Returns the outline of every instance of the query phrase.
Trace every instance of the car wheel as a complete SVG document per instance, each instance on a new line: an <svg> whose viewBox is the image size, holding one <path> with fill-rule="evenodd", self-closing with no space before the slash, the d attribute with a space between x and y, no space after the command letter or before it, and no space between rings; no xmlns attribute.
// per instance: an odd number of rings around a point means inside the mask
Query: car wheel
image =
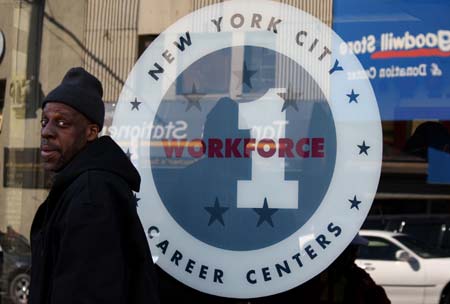
<svg viewBox="0 0 450 304"><path fill-rule="evenodd" d="M29 275L25 273L21 273L21 274L16 275L11 281L9 288L9 295L12 302L12 303L17 304L26 304L28 303L29 295L30 281L30 277Z"/></svg>

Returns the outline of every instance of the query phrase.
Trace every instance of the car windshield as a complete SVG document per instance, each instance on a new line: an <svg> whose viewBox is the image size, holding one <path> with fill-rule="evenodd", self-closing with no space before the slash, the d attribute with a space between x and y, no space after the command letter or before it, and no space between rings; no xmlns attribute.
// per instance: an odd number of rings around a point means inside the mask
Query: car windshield
<svg viewBox="0 0 450 304"><path fill-rule="evenodd" d="M20 255L26 255L30 254L31 250L29 245L27 241L22 237L20 235L16 235L12 236L5 234L0 234L0 243L1 249L5 252L9 254Z"/></svg>
<svg viewBox="0 0 450 304"><path fill-rule="evenodd" d="M400 235L402 236L394 236L395 240L396 239L412 250L417 254L423 258L433 258L446 257L450 257L450 252L430 247L418 240L409 236L405 235Z"/></svg>

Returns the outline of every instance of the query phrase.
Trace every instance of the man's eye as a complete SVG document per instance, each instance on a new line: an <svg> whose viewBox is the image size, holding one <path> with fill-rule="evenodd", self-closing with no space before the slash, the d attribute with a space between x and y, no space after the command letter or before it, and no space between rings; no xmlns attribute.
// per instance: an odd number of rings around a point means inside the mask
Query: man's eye
<svg viewBox="0 0 450 304"><path fill-rule="evenodd" d="M47 120L42 119L40 122L41 123L41 127L45 127L47 123Z"/></svg>
<svg viewBox="0 0 450 304"><path fill-rule="evenodd" d="M61 127L64 127L68 124L64 121L60 120L58 122L57 120L57 125Z"/></svg>

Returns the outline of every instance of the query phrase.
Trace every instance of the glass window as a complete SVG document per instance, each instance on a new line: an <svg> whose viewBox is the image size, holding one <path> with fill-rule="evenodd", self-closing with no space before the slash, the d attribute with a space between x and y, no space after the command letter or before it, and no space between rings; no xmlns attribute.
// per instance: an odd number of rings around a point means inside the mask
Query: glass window
<svg viewBox="0 0 450 304"><path fill-rule="evenodd" d="M15 255L29 255L31 250L28 242L26 238L10 230L6 233L0 233L0 245L3 251L8 254Z"/></svg>
<svg viewBox="0 0 450 304"><path fill-rule="evenodd" d="M334 86L319 88L313 75L305 68L269 49L245 44L259 39L231 33L225 37L240 47L227 47L205 55L181 71L191 47L183 51L171 39L157 41L174 50L160 53L154 62L164 63L165 73L180 72L181 77L165 80L165 100L158 106L147 106L157 94L134 97L127 101L128 111L151 122L138 126L139 130L111 128L120 96L128 94L127 79L139 58L164 30L193 11L225 0L138 0L32 1L0 0L0 246L4 253L25 256L30 254L29 238L32 220L38 208L46 198L52 182L52 174L44 170L41 157L40 106L45 96L60 83L65 73L72 67L82 66L102 82L106 116L102 136L138 131L147 137L129 143L125 151L134 164L143 164L160 183L154 185L160 197L169 201L176 215L175 222L182 223L188 218L187 226L210 242L226 248L232 236L242 237L239 246L253 246L253 239L239 233L222 233L227 228L249 223L259 214L260 219L250 229L269 229L258 236L271 246L279 226L288 237L308 220L305 206L328 193L328 183L333 177L334 159L319 156L311 166L297 154L308 153L309 143L300 143L300 138L308 139L315 127L334 133L335 125L327 120L328 100L321 100L333 93ZM314 1L280 0L318 18L343 38L338 52L355 54L363 69L346 75L350 80L370 80L379 110L383 137L381 177L374 200L363 228L401 232L415 237L432 250L450 250L450 17L450 0L404 0L390 1L368 0L334 0ZM292 88L276 94L281 98L300 99L284 101L283 109L276 111L283 119L273 121L276 128L255 127L262 134L282 134L282 138L293 137L298 148L285 141L282 159L274 165L275 171L284 168L279 180L300 183L294 191L302 202L296 215L288 208L268 206L261 215L249 207L246 217L231 213L237 210L237 180L249 180L259 160L252 163L239 154L236 138L250 137L250 128L240 126L245 119L239 109L246 97L260 98L271 88L285 88L275 81L275 75ZM360 258L394 261L398 246L383 238L369 237L369 246L360 246ZM197 34L207 28L205 35L212 44L217 37L216 26L209 19L206 25L196 20L191 37L194 44ZM227 157L206 162L203 153L212 147L241 159L222 163ZM284 22L277 24L256 14L250 22L267 34L267 26L281 30ZM190 200L196 202L208 228L218 229L213 237L195 225L201 220L189 205ZM12 271L27 278L31 261L26 257L24 267L11 266ZM358 195L350 206L355 213L368 203ZM323 47L321 38L312 41L304 55ZM165 141L176 137L183 145L176 148L165 146ZM265 154L282 145L279 141L274 145L268 143L260 150ZM357 92L353 106L364 103L365 97ZM203 188L225 198L205 197ZM192 174L204 178L191 187ZM216 98L227 96L234 102L222 101L218 107ZM181 154L180 158L166 157L169 150ZM137 152L143 144L148 155L140 157ZM137 194L136 203L145 206L146 200ZM270 218L272 210L275 217L287 216L278 222ZM298 113L301 123L290 123ZM413 242L408 245L426 256ZM269 156L261 158L262 170ZM184 139L191 139L183 150ZM15 297L0 290L4 297ZM167 293L176 294L169 285ZM184 176L176 176L182 167ZM187 34L172 32L174 37ZM221 135L225 144L219 148ZM146 73L155 66L144 67ZM324 71L329 76L328 65Z"/></svg>
<svg viewBox="0 0 450 304"><path fill-rule="evenodd" d="M393 237L396 239L419 255L420 256L424 258L433 258L449 256L449 254L443 251L427 245L416 239L406 235L401 235Z"/></svg>
<svg viewBox="0 0 450 304"><path fill-rule="evenodd" d="M377 260L396 261L395 253L401 248L389 241L383 238L377 237L366 237L369 242L368 246L360 246L360 250L358 258L363 259Z"/></svg>

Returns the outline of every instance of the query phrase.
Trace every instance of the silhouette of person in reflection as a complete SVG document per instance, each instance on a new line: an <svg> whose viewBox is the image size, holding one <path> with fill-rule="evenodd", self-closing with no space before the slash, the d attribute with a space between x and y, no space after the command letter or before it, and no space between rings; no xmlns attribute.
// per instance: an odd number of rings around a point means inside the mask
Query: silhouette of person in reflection
<svg viewBox="0 0 450 304"><path fill-rule="evenodd" d="M446 127L439 122L429 121L423 123L417 127L413 134L407 141L403 150L408 153L419 157L428 160L428 148L432 148L449 153L450 151L450 135Z"/></svg>
<svg viewBox="0 0 450 304"><path fill-rule="evenodd" d="M329 303L338 304L336 303L349 304L388 304L390 302L383 288L375 283L368 273L363 269L357 266L355 262L358 254L359 246L367 246L368 242L365 238L357 235L352 242L344 251L329 267L329 268L311 281L305 284L304 289L311 285L315 287L317 291L312 295L317 294L315 303L321 304Z"/></svg>
<svg viewBox="0 0 450 304"><path fill-rule="evenodd" d="M365 246L369 243L364 237L357 235L352 242L332 264L327 269L309 281L293 289L278 295L252 300L252 304L304 303L325 304L387 304L391 303L382 287L376 284L366 271L355 264L359 248L359 246Z"/></svg>

